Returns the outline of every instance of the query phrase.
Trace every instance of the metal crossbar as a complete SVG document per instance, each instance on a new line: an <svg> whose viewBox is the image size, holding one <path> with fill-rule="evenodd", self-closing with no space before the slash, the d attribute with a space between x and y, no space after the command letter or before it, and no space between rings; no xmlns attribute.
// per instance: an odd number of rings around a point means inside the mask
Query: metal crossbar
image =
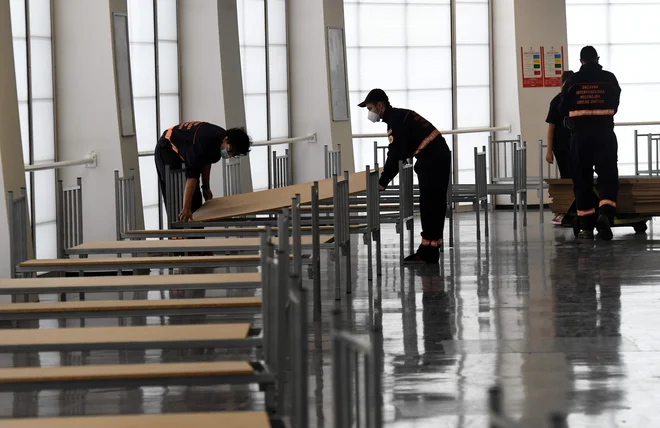
<svg viewBox="0 0 660 428"><path fill-rule="evenodd" d="M341 268L340 255L345 256L346 270L346 293L350 294L352 290L351 275L351 258L350 235L349 191L349 173L345 170L343 179L338 179L337 175L333 175L333 205L335 268L335 299L340 301L341 275Z"/></svg>
<svg viewBox="0 0 660 428"><path fill-rule="evenodd" d="M339 428L355 426L363 426L367 428L379 428L383 426L382 382L381 375L382 353L381 333L379 327L373 327L366 338L352 334L344 327L339 310L335 309L333 313L332 333L333 377L333 401L334 427Z"/></svg>
<svg viewBox="0 0 660 428"><path fill-rule="evenodd" d="M450 220L450 247L454 246L454 211L452 208L453 203L467 202L472 203L476 214L477 236L477 241L481 240L480 210L483 206L485 221L485 233L486 239L489 235L488 208L487 160L486 147L482 147L481 153L475 146L474 150L475 184L453 184L453 174L450 174L450 183L448 187L447 199L448 207L447 214Z"/></svg>
<svg viewBox="0 0 660 428"><path fill-rule="evenodd" d="M493 196L500 195L509 195L514 208L513 224L514 230L517 229L518 219L518 212L521 208L524 212L524 227L527 223L527 172L526 141L520 141L520 135L518 140L493 140L489 138L489 144L491 144L491 184L488 184L488 194ZM524 203L523 208L519 205ZM525 148L519 151L518 148ZM493 207L496 205L493 200Z"/></svg>
<svg viewBox="0 0 660 428"><path fill-rule="evenodd" d="M517 209L523 210L523 227L527 227L527 151L526 142L523 142L515 148L514 167L514 181L515 197L516 199L514 209L514 229L517 229Z"/></svg>
<svg viewBox="0 0 660 428"><path fill-rule="evenodd" d="M635 175L646 175L651 176L656 175L660 175L660 134L646 133L647 134L640 133L636 130L634 130L634 148L635 170ZM643 144L645 139L647 147L646 169L641 169L642 165L639 154L639 144Z"/></svg>
<svg viewBox="0 0 660 428"><path fill-rule="evenodd" d="M165 203L168 229L172 228L174 223L178 223L178 216L182 209L184 204L184 197L187 178L185 169L171 169L169 165L165 165L166 185L166 192Z"/></svg>
<svg viewBox="0 0 660 428"><path fill-rule="evenodd" d="M414 213L413 176L413 167L412 160L408 158L407 163L399 160L399 217L395 227L400 236L400 259L402 264L405 256L404 251L405 243L404 230L408 230L409 234L409 251L411 255L414 251Z"/></svg>
<svg viewBox="0 0 660 428"><path fill-rule="evenodd" d="M241 160L240 157L228 159L222 159L224 183L224 196L229 196L243 193L242 192L241 179Z"/></svg>
<svg viewBox="0 0 660 428"><path fill-rule="evenodd" d="M121 240L125 232L131 230L135 230L136 226L136 207L135 203L136 185L134 170L132 168L128 177L119 177L119 171L115 170L114 174L115 178L115 196L116 218L116 230L117 240Z"/></svg>
<svg viewBox="0 0 660 428"><path fill-rule="evenodd" d="M57 258L64 258L67 250L80 244L83 243L83 220L82 197L82 179L78 177L76 186L64 189L62 180L58 180L57 186L56 207L56 224L57 246Z"/></svg>
<svg viewBox="0 0 660 428"><path fill-rule="evenodd" d="M342 170L341 159L341 146L339 143L337 146L337 150L330 150L326 144L324 147L325 175L325 179L330 178L336 175L340 175Z"/></svg>
<svg viewBox="0 0 660 428"><path fill-rule="evenodd" d="M526 428L505 415L503 409L503 400L501 387L496 385L490 388L488 392L489 410L489 428ZM548 415L549 428L567 428L567 423L566 416L559 412L553 412Z"/></svg>
<svg viewBox="0 0 660 428"><path fill-rule="evenodd" d="M12 190L7 193L8 216L8 220L10 240L10 261L11 277L16 279L17 275L16 268L18 264L28 259L28 232L29 224L26 192L25 188L21 188L19 196L15 198Z"/></svg>
<svg viewBox="0 0 660 428"><path fill-rule="evenodd" d="M272 169L273 173L272 182L272 188L276 188L289 186L293 184L291 159L290 154L287 148L284 155L278 157L276 151L272 151Z"/></svg>

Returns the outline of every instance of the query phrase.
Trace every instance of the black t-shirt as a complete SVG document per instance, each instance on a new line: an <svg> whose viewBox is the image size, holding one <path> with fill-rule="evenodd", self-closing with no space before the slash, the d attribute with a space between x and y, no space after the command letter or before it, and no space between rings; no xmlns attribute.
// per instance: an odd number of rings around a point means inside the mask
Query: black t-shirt
<svg viewBox="0 0 660 428"><path fill-rule="evenodd" d="M184 122L165 131L163 138L169 140L171 144L175 146L186 167L186 178L198 178L204 165L218 162L221 157L221 148L222 140L226 132L222 127L205 122Z"/></svg>
<svg viewBox="0 0 660 428"><path fill-rule="evenodd" d="M553 149L569 149L571 132L564 126L564 118L560 112L559 107L561 100L561 94L557 94L551 101L549 111L546 119L546 123L553 124L555 125L553 140Z"/></svg>

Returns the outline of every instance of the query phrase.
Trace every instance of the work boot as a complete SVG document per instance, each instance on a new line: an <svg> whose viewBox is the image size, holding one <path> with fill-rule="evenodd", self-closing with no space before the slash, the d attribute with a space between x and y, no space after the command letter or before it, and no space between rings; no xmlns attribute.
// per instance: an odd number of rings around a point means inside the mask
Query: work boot
<svg viewBox="0 0 660 428"><path fill-rule="evenodd" d="M598 217L597 221L598 239L608 241L613 239L613 234L611 228L611 224L609 218L602 214Z"/></svg>
<svg viewBox="0 0 660 428"><path fill-rule="evenodd" d="M584 230L580 231L577 237L577 239L582 240L593 240L594 238L594 233L592 229L586 229L588 230Z"/></svg>
<svg viewBox="0 0 660 428"><path fill-rule="evenodd" d="M404 259L404 264L431 264L438 263L439 259L439 248L437 247L425 246L419 245L417 252L409 256Z"/></svg>

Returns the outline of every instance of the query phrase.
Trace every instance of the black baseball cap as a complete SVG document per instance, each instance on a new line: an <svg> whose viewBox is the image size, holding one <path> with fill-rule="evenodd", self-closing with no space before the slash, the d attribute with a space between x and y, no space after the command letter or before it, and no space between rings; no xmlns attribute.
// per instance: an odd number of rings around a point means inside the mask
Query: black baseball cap
<svg viewBox="0 0 660 428"><path fill-rule="evenodd" d="M581 49L580 55L580 59L584 61L593 61L598 59L599 58L596 50L593 46L586 46Z"/></svg>
<svg viewBox="0 0 660 428"><path fill-rule="evenodd" d="M382 102L389 103L389 99L386 93L381 89L376 88L371 90L368 94L364 101L357 105L360 107L366 107L367 103L373 103Z"/></svg>

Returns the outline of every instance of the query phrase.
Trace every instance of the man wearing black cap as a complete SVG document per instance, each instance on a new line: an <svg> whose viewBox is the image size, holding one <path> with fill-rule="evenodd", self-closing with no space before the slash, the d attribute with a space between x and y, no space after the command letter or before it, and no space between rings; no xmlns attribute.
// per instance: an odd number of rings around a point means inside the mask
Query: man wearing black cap
<svg viewBox="0 0 660 428"><path fill-rule="evenodd" d="M443 233L446 208L446 194L449 181L451 155L445 139L433 125L414 111L392 107L385 92L380 89L372 89L364 101L357 106L368 108L368 119L373 122L383 121L389 126L387 131L389 143L387 158L380 180L380 187L382 191L398 173L398 163L415 156L417 160L414 168L418 177L420 193L420 210L422 229L422 241L416 253L404 258L405 263L437 263L439 259L439 250L443 241Z"/></svg>
<svg viewBox="0 0 660 428"><path fill-rule="evenodd" d="M580 57L582 65L579 71L567 80L562 89L560 108L562 115L567 118L567 127L572 131L571 146L571 162L577 208L581 231L578 238L593 239L595 226L598 230L600 239L612 240L611 226L615 216L619 182L618 178L617 155L618 147L613 118L618 109L621 90L615 75L602 69L596 49L591 46L586 46L581 50ZM594 167L598 177L599 200L597 208L593 195L593 173Z"/></svg>

